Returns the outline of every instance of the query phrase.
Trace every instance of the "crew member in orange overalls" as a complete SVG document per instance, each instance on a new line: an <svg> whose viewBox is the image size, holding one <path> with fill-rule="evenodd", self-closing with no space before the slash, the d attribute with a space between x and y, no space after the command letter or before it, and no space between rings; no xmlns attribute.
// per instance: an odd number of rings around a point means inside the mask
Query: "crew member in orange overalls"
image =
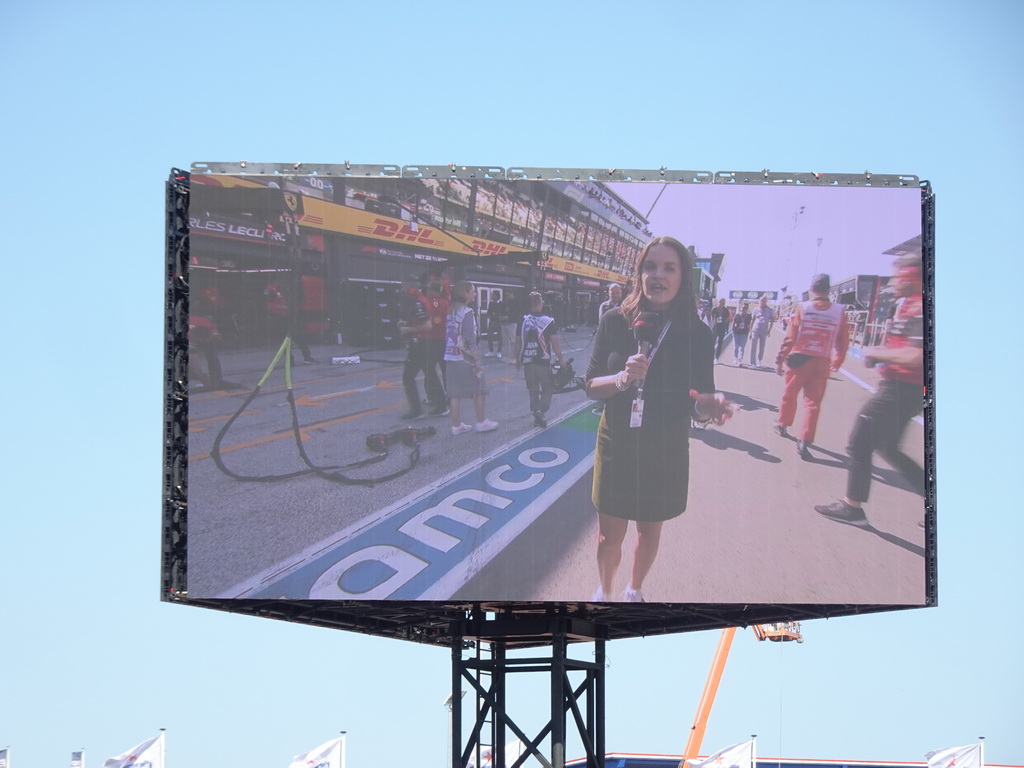
<svg viewBox="0 0 1024 768"><path fill-rule="evenodd" d="M787 428L794 423L798 396L802 391L805 410L804 424L797 442L797 452L804 461L812 458L807 446L814 441L821 404L830 374L839 370L846 357L849 339L845 314L846 306L832 303L827 296L831 289L829 275L819 274L813 278L810 288L811 299L800 304L793 314L776 360L776 373L785 376L784 390L780 405L778 418L772 423L776 433L788 438Z"/></svg>

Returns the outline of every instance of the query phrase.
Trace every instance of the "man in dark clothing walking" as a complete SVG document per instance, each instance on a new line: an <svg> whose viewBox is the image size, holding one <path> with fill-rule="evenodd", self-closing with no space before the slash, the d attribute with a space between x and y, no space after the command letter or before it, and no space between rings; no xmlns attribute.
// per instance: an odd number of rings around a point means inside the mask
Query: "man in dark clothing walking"
<svg viewBox="0 0 1024 768"><path fill-rule="evenodd" d="M858 415L848 441L848 478L846 496L830 504L814 506L817 512L833 521L864 528L871 527L862 506L868 500L872 477L872 456L877 451L896 469L919 495L925 496L925 474L923 468L900 449L899 444L909 422L924 410L923 388L924 332L921 262L919 255L911 254L896 260L893 283L899 300L892 327L884 346L864 349L863 361L869 369L880 365L882 378L878 389Z"/></svg>
<svg viewBox="0 0 1024 768"><path fill-rule="evenodd" d="M429 406L429 415L443 415L447 410L446 394L437 371L443 359L446 317L450 302L441 296L439 284L429 285L427 295L420 291L415 278L410 278L404 285L409 302L404 321L399 323L400 334L408 343L408 353L403 372L403 383L409 407L403 419L409 420L418 418L423 414L415 377L421 370L424 374L424 387Z"/></svg>
<svg viewBox="0 0 1024 768"><path fill-rule="evenodd" d="M723 298L719 300L718 305L711 310L712 328L714 335L715 342L714 355L717 363L723 349L724 348L725 338L729 329L731 320L731 313L726 304L726 300Z"/></svg>
<svg viewBox="0 0 1024 768"><path fill-rule="evenodd" d="M551 369L551 356L553 352L561 366L564 362L553 318L543 314L544 306L542 295L534 291L530 296L531 311L523 317L517 330L516 345L516 368L523 367L526 385L530 395L530 406L535 426L547 427L546 416L554 390L554 380Z"/></svg>

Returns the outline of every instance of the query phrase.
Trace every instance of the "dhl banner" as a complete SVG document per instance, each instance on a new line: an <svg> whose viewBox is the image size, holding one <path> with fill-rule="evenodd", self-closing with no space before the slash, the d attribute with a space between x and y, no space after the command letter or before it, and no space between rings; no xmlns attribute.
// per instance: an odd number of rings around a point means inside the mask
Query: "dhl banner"
<svg viewBox="0 0 1024 768"><path fill-rule="evenodd" d="M581 277L620 283L624 283L630 280L628 276L612 271L584 264L557 256L549 255L543 263L545 269L558 272L577 275Z"/></svg>
<svg viewBox="0 0 1024 768"><path fill-rule="evenodd" d="M302 196L303 212L299 217L300 226L309 228L441 251L464 256L490 257L519 253L530 253L528 249L472 236L449 234L433 226L391 217L329 202L312 197ZM549 254L542 266L548 270L588 278L623 283L630 279L625 275ZM200 183L222 186L264 186L259 183L230 176L197 176L193 178Z"/></svg>
<svg viewBox="0 0 1024 768"><path fill-rule="evenodd" d="M304 201L304 213L300 218L300 226L397 243L402 243L460 255L489 257L527 251L523 248L467 235L453 235L429 225L382 215L307 197Z"/></svg>

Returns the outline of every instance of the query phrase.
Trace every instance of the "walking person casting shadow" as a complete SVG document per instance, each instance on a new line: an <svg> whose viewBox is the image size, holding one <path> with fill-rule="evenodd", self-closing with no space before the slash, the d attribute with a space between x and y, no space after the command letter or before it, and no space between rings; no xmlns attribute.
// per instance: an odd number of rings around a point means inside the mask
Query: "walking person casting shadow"
<svg viewBox="0 0 1024 768"><path fill-rule="evenodd" d="M643 249L634 272L633 291L620 307L607 312L600 321L587 374L587 395L605 402L597 439L592 498L598 514L597 560L599 583L593 601L611 600L622 555L622 544L632 520L638 535L628 582L620 599L624 602L645 602L641 588L656 559L664 522L682 514L687 504L689 464L689 435L691 419L722 424L732 413L732 404L714 393L714 340L711 330L700 321L691 279L693 267L689 249L672 237L658 237Z"/></svg>
<svg viewBox="0 0 1024 768"><path fill-rule="evenodd" d="M470 282L460 282L455 285L452 304L447 316L445 353L451 426L453 437L471 431L486 432L495 430L499 425L485 417L486 391L480 360L476 315L472 308L476 297L476 288ZM473 398L476 418L475 426L463 423L461 417L461 399Z"/></svg>

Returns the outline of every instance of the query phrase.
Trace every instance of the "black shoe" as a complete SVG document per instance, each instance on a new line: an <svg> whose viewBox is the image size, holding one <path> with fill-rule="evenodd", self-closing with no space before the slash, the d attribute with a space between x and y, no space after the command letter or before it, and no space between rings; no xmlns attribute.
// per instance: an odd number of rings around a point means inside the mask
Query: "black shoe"
<svg viewBox="0 0 1024 768"><path fill-rule="evenodd" d="M813 457L809 451L807 442L803 440L797 440L797 452L800 458L805 461L811 461Z"/></svg>
<svg viewBox="0 0 1024 768"><path fill-rule="evenodd" d="M866 528L871 527L862 508L853 506L848 504L842 500L838 500L828 505L817 505L814 507L815 511L831 520L861 528Z"/></svg>
<svg viewBox="0 0 1024 768"><path fill-rule="evenodd" d="M789 435L786 427L780 424L777 419L772 421L772 427L776 434L782 437L789 437Z"/></svg>
<svg viewBox="0 0 1024 768"><path fill-rule="evenodd" d="M545 417L542 411L537 410L533 412L534 418L534 422L535 426L542 428L547 428L547 422Z"/></svg>
<svg viewBox="0 0 1024 768"><path fill-rule="evenodd" d="M420 418L422 415L422 411L418 408L414 408L405 413L402 417L403 420L414 420Z"/></svg>

